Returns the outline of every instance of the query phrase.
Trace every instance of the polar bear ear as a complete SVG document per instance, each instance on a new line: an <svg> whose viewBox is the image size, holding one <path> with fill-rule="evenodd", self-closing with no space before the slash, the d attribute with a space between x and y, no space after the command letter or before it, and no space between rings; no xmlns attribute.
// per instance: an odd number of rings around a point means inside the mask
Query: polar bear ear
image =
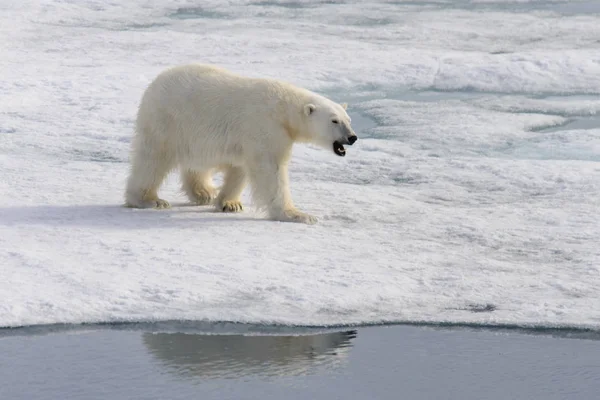
<svg viewBox="0 0 600 400"><path fill-rule="evenodd" d="M304 106L304 112L307 116L311 114L315 111L316 107L314 104L308 104Z"/></svg>
<svg viewBox="0 0 600 400"><path fill-rule="evenodd" d="M348 104L346 103L342 103L341 105L345 111L346 109L347 111L347 108Z"/></svg>

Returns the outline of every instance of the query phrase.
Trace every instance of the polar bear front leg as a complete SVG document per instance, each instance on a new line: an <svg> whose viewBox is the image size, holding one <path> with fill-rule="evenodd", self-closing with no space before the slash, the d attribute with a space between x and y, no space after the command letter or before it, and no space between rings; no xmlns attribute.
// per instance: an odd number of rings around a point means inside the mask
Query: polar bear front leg
<svg viewBox="0 0 600 400"><path fill-rule="evenodd" d="M274 220L286 222L295 222L309 224L313 224L317 222L317 218L311 215L302 212L296 209L291 198L287 165L277 163L272 160L268 161L263 161L249 168L253 191L253 195L256 201L267 208L270 218Z"/></svg>
<svg viewBox="0 0 600 400"><path fill-rule="evenodd" d="M247 181L245 170L241 167L230 167L225 171L224 183L215 202L217 210L225 212L238 212L243 210L243 207L240 198Z"/></svg>

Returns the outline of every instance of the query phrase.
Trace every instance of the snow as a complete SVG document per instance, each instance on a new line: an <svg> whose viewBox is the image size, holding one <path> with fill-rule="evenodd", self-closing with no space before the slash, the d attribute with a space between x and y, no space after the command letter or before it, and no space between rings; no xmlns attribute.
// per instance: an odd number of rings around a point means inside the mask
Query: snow
<svg viewBox="0 0 600 400"><path fill-rule="evenodd" d="M323 326L393 322L459 323L600 329L600 162L600 15L593 2L539 1L376 2L210 1L123 1L13 1L0 5L0 287L0 327L63 323L178 320L229 321L250 323ZM360 138L343 159L311 146L295 146L291 169L292 194L298 207L321 218L316 226L271 222L252 209L246 192L244 213L232 215L217 214L209 208L187 206L174 173L160 192L175 205L171 210L132 210L121 207L134 117L143 89L164 67L194 61L214 63L247 75L283 78L351 104L349 110Z"/></svg>

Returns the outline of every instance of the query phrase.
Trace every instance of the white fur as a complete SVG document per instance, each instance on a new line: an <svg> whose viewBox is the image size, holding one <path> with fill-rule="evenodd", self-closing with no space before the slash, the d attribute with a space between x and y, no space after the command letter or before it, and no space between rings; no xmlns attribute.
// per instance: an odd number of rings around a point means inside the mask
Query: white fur
<svg viewBox="0 0 600 400"><path fill-rule="evenodd" d="M254 201L260 206L267 209L270 217L275 220L314 223L317 219L295 209L290 195L287 167L294 142L311 142L331 150L333 141L344 140L353 135L345 107L317 94L282 81L243 77L214 66L193 64L175 67L162 72L146 89L141 102L136 123L136 134L133 141L132 166L126 189L126 204L131 207L169 208L169 203L159 198L157 192L166 175L175 168L180 168L184 192L197 204L209 204L214 200L218 210L233 212L241 210L240 196L247 183L251 183ZM212 184L212 173L217 169L225 172L224 184L219 194Z"/></svg>

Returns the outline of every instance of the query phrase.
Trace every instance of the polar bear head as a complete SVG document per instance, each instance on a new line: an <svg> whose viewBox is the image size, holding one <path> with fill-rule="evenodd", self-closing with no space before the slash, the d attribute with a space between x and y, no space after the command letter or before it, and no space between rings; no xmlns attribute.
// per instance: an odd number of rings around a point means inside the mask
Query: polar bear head
<svg viewBox="0 0 600 400"><path fill-rule="evenodd" d="M335 154L339 156L345 156L345 150L344 145L353 145L358 138L351 126L351 119L346 112L347 104L338 104L325 98L316 97L310 102L304 105L304 113L306 120L308 134L311 142L315 144L328 149L332 149Z"/></svg>

